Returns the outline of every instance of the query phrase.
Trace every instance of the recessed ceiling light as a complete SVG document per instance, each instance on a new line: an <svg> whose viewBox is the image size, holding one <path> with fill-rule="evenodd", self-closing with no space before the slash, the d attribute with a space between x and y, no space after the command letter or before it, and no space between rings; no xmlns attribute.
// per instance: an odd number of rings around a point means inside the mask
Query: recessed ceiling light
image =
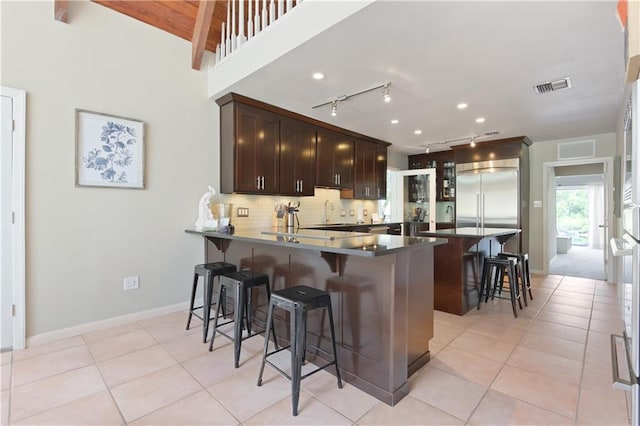
<svg viewBox="0 0 640 426"><path fill-rule="evenodd" d="M485 122L485 118L481 117L480 117L475 120L477 124L478 123L483 123Z"/></svg>
<svg viewBox="0 0 640 426"><path fill-rule="evenodd" d="M422 130L418 129L414 131L414 134L418 135L422 134Z"/></svg>
<svg viewBox="0 0 640 426"><path fill-rule="evenodd" d="M468 107L468 104L466 103L459 103L457 106L458 109L464 109Z"/></svg>
<svg viewBox="0 0 640 426"><path fill-rule="evenodd" d="M316 72L312 74L313 79L317 80L321 80L325 77L323 73L319 72Z"/></svg>
<svg viewBox="0 0 640 426"><path fill-rule="evenodd" d="M397 119L393 119L389 122L391 122L391 124L398 124L399 122L399 120Z"/></svg>

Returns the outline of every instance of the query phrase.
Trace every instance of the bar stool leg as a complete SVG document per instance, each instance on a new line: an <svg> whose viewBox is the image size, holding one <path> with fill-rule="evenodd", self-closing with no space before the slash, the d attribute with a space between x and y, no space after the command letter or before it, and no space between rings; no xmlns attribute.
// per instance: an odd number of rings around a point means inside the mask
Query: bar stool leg
<svg viewBox="0 0 640 426"><path fill-rule="evenodd" d="M195 300L195 295L197 287L198 279L198 274L194 273L194 277L192 291L190 301L190 305L187 324L186 326L186 330L189 330L190 324L192 318Z"/></svg>
<svg viewBox="0 0 640 426"><path fill-rule="evenodd" d="M212 337L210 341L209 349L210 353L212 351L215 338L218 324L220 306L222 305L222 299L225 294L221 286L219 293L218 294L218 301L216 305L213 329Z"/></svg>
<svg viewBox="0 0 640 426"><path fill-rule="evenodd" d="M242 339L243 323L245 304L244 295L246 291L242 285L236 283L235 287L234 328L234 352L235 368L239 368L239 363Z"/></svg>
<svg viewBox="0 0 640 426"><path fill-rule="evenodd" d="M265 336L265 340L262 361L260 371L258 379L257 386L262 386L262 379L268 351L268 347L269 341L268 336ZM275 334L273 324L273 309L274 305L270 302L269 306L267 318L267 324L271 324L271 328L274 334L274 341L276 342L275 338ZM275 347L277 348L277 342Z"/></svg>
<svg viewBox="0 0 640 426"><path fill-rule="evenodd" d="M334 360L338 385L341 390L343 386L342 384L341 377L338 365L336 343L334 328L334 322L332 312L331 302L329 298L327 310L328 310L332 342Z"/></svg>
<svg viewBox="0 0 640 426"><path fill-rule="evenodd" d="M302 347L303 341L303 335L306 329L306 314L300 309L295 309L294 318L291 326L291 330L293 341L292 348L292 369L291 373L292 391L292 410L293 416L298 416L298 409L300 389L301 380L302 362L304 347Z"/></svg>
<svg viewBox="0 0 640 426"><path fill-rule="evenodd" d="M210 315L213 290L213 273L208 272L205 277L204 295L203 302L203 343L206 343L210 319Z"/></svg>

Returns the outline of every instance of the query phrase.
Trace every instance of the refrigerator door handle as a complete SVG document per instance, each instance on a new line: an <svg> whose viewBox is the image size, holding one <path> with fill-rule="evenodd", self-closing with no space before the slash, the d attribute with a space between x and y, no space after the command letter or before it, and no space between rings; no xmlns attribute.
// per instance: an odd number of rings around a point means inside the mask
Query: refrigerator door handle
<svg viewBox="0 0 640 426"><path fill-rule="evenodd" d="M632 365L629 354L628 339L624 331L623 336L611 334L611 355L612 367L613 387L617 389L626 390L631 390L634 385L638 384L638 380L633 371ZM616 340L623 339L625 350L625 357L627 361L629 374L629 380L621 378L619 372L617 349Z"/></svg>
<svg viewBox="0 0 640 426"><path fill-rule="evenodd" d="M475 195L476 195L476 228L479 228L480 224L480 207L481 209L480 202L480 193L477 192Z"/></svg>
<svg viewBox="0 0 640 426"><path fill-rule="evenodd" d="M480 217L481 223L481 227L484 228L485 226L485 199L486 201L485 195L486 195L483 191L481 194L481 219Z"/></svg>

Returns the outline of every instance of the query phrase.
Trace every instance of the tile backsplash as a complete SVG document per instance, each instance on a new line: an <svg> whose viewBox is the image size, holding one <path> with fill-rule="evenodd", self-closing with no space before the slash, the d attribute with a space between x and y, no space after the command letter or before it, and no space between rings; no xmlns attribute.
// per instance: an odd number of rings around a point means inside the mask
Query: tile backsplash
<svg viewBox="0 0 640 426"><path fill-rule="evenodd" d="M355 223L358 208L361 204L365 212L364 223L370 223L372 213L378 213L378 201L373 201L341 199L339 190L316 188L314 197L297 197L237 194L216 194L212 202L233 203L231 223L238 229L266 227L271 227L272 223L275 205L279 203L287 204L300 202L300 206L298 216L301 226L309 226L324 223L325 203L328 199L327 210L330 223ZM248 208L249 217L237 217L237 208Z"/></svg>

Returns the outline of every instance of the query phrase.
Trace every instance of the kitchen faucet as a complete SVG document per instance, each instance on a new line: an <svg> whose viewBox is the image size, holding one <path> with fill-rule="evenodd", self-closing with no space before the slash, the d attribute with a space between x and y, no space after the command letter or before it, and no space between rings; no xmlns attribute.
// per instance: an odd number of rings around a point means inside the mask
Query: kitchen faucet
<svg viewBox="0 0 640 426"><path fill-rule="evenodd" d="M330 210L333 210L334 208L332 201L327 199L324 204L324 224L328 224L329 222L329 217L328 213L327 206L330 205Z"/></svg>
<svg viewBox="0 0 640 426"><path fill-rule="evenodd" d="M451 205L447 205L446 209L445 214L447 214L451 213L451 217L450 218L452 223L453 221L453 207Z"/></svg>

